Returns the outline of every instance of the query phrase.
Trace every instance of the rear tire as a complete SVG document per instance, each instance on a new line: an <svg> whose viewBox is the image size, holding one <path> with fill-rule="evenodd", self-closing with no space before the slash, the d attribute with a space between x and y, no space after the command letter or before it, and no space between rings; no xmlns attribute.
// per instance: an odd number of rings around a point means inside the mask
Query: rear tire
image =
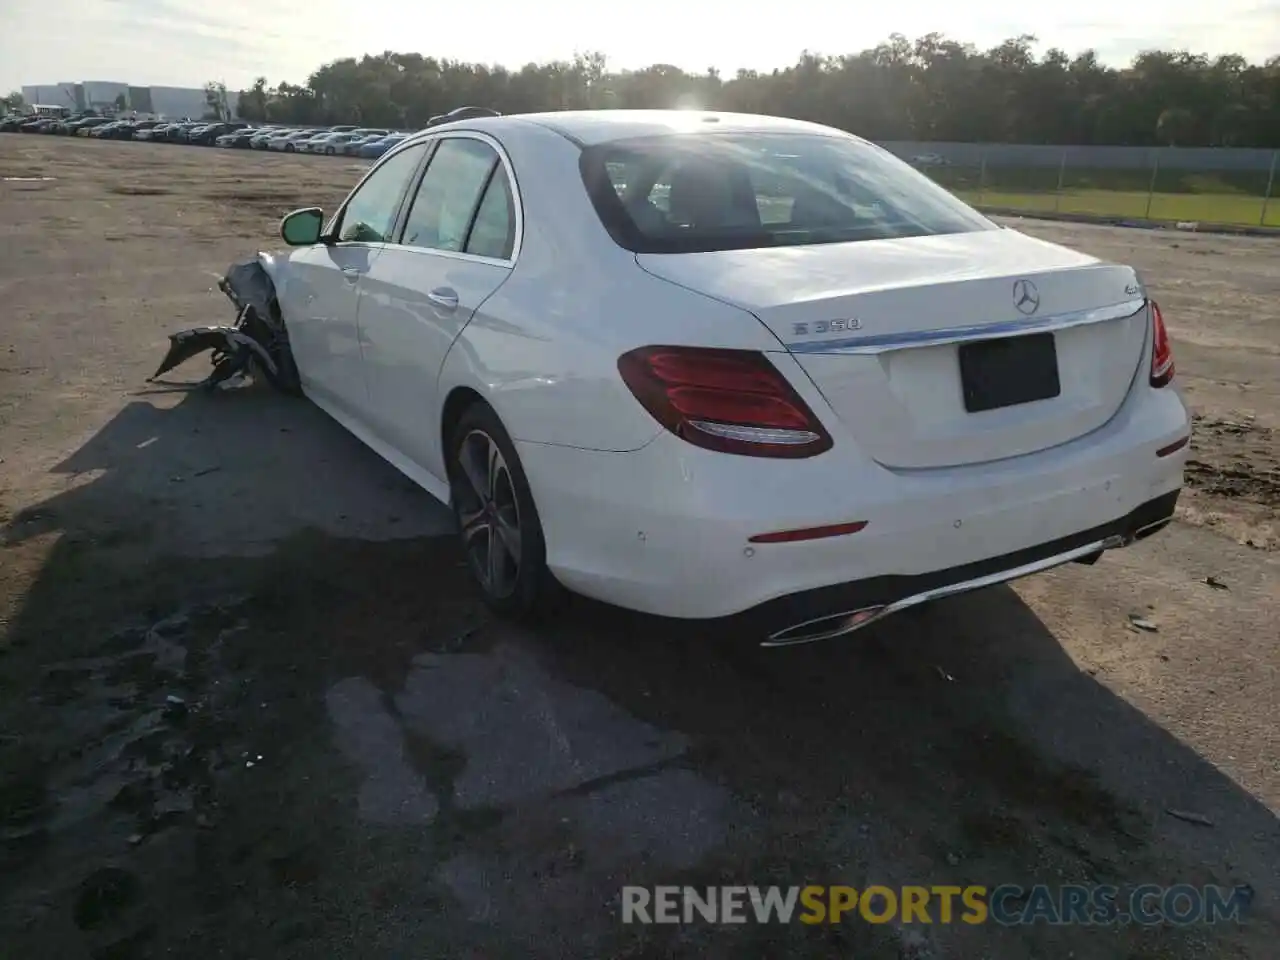
<svg viewBox="0 0 1280 960"><path fill-rule="evenodd" d="M481 401L466 408L446 437L446 459L453 509L466 562L487 606L500 616L520 622L539 622L556 611L565 592L547 567L544 535L527 479L511 439L493 409Z"/></svg>

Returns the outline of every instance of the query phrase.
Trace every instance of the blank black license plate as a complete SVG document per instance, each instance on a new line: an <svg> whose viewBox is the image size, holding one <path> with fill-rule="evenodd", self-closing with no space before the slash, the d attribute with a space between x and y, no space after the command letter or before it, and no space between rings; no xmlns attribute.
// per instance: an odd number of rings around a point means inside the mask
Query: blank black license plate
<svg viewBox="0 0 1280 960"><path fill-rule="evenodd" d="M1054 337L1053 333L1039 333L960 344L958 352L965 409L970 413L1006 407L1059 396L1061 390Z"/></svg>

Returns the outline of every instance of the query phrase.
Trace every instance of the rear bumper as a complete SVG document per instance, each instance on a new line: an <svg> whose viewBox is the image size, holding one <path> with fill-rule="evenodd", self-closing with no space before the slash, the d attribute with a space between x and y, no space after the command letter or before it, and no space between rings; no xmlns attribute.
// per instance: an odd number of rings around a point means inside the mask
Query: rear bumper
<svg viewBox="0 0 1280 960"><path fill-rule="evenodd" d="M677 618L712 619L743 615L756 632L772 633L801 621L907 599L920 593L1018 569L1087 547L1086 553L1116 545L1146 525L1168 518L1181 486L1188 447L1166 450L1189 434L1188 414L1175 388L1152 389L1141 381L1108 425L1070 442L1021 457L958 468L892 471L867 458L850 438L836 434L835 448L809 460L766 460L720 454L696 448L665 432L637 451L614 453L516 441L541 516L551 571L571 590L630 609ZM867 524L857 533L796 542L751 543L753 535L856 522Z"/></svg>
<svg viewBox="0 0 1280 960"><path fill-rule="evenodd" d="M781 646L832 638L860 629L883 617L926 602L1028 576L1073 561L1090 562L1105 550L1126 546L1159 531L1172 520L1180 490L1152 499L1118 520L1062 538L1008 554L929 573L912 576L885 576L807 591L766 602L731 619L739 621L742 628L767 638L765 646Z"/></svg>

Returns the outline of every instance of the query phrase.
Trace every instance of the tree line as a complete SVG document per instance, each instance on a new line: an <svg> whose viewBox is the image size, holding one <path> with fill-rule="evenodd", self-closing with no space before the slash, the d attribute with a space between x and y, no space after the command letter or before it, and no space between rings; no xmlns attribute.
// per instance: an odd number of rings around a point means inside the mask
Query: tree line
<svg viewBox="0 0 1280 960"><path fill-rule="evenodd" d="M239 94L239 112L245 120L306 125L354 124L412 129L459 105L481 105L506 113L564 109L695 107L789 116L829 124L871 139L1017 143L1280 147L1280 54L1259 65L1233 54L1213 58L1184 51L1145 51L1124 68L1105 67L1090 50L1073 57L1054 47L1037 56L1035 36L1021 35L986 50L933 33L912 41L899 34L859 53L833 57L804 52L792 66L770 71L741 70L729 78L712 69L696 74L664 63L629 71L610 70L603 53L579 54L571 60L527 64L517 70L398 52L337 60L319 67L303 84L270 84L264 76ZM211 115L226 115L227 93L223 84L208 84L205 89ZM0 102L16 108L22 97L13 93Z"/></svg>
<svg viewBox="0 0 1280 960"><path fill-rule="evenodd" d="M301 124L357 123L366 126L419 128L432 116L462 105L482 105L506 113L585 108L665 108L682 106L790 116L835 126L874 140L904 140L1076 144L1280 147L1280 55L1259 66L1233 54L1214 58L1182 51L1146 51L1122 69L1102 65L1091 50L1072 57L1056 47L1037 56L1035 36L1019 35L985 51L934 33L912 41L897 33L871 49L842 57L803 53L794 65L765 72L744 69L727 78L714 69L695 74L663 63L632 71L612 71L599 52L513 69L396 52L333 61L317 69L303 85L281 83L271 88L263 77L240 94L240 114L249 121Z"/></svg>

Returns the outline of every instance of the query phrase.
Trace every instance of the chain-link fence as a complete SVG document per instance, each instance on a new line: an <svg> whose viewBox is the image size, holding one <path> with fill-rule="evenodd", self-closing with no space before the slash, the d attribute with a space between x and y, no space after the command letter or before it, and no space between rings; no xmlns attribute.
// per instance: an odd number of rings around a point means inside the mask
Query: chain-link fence
<svg viewBox="0 0 1280 960"><path fill-rule="evenodd" d="M967 201L984 209L1025 213L1084 214L1110 218L1280 227L1280 183L1276 183L1280 151L1220 148L1154 148L908 143L882 144Z"/></svg>

